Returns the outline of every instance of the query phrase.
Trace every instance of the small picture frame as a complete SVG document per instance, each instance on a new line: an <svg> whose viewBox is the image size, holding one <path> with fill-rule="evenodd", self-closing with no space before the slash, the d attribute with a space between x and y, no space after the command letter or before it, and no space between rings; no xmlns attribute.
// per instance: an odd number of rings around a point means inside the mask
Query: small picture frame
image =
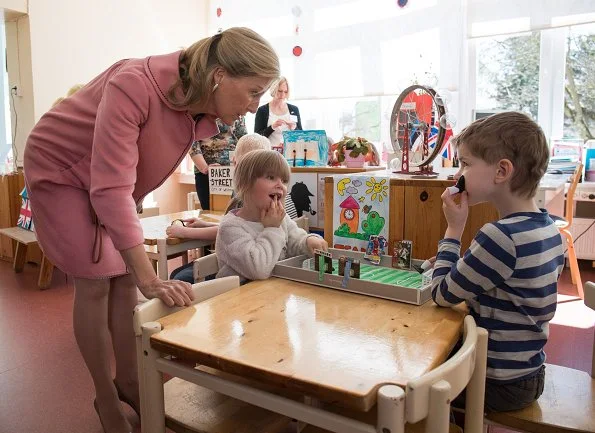
<svg viewBox="0 0 595 433"><path fill-rule="evenodd" d="M412 253L412 241L408 240L401 240L395 242L393 252L392 265L394 268L405 269L411 269Z"/></svg>

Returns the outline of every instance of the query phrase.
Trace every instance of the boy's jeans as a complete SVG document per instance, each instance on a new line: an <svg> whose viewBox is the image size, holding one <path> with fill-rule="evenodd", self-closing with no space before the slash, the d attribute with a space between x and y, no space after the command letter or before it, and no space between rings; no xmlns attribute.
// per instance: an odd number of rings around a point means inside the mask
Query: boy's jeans
<svg viewBox="0 0 595 433"><path fill-rule="evenodd" d="M500 412L518 410L522 409L530 405L540 397L544 390L545 372L545 365L542 365L535 375L529 378L506 384L498 384L490 381L486 381L484 408L486 412ZM452 403L453 407L465 408L465 392L463 392Z"/></svg>

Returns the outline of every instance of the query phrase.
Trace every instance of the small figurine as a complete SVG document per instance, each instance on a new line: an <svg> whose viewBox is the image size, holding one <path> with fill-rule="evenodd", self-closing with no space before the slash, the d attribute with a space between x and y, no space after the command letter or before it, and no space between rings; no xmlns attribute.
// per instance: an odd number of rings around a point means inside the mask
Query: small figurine
<svg viewBox="0 0 595 433"><path fill-rule="evenodd" d="M381 256L385 254L385 250L387 243L385 236L370 235L366 253L364 256L365 259L376 265L380 264Z"/></svg>
<svg viewBox="0 0 595 433"><path fill-rule="evenodd" d="M396 241L393 249L394 253L392 259L392 266L396 268L405 269L411 269L412 247L412 241L406 240L402 240L400 241Z"/></svg>
<svg viewBox="0 0 595 433"><path fill-rule="evenodd" d="M349 270L349 277L360 279L360 264L359 260L348 257L342 256L339 259L339 269L338 271L339 275L344 275L346 268L347 264L350 263Z"/></svg>
<svg viewBox="0 0 595 433"><path fill-rule="evenodd" d="M332 262L332 255L330 252L326 252L321 250L314 250L314 255L315 271L321 271L321 267L320 266L322 262L322 271L322 272L327 273L332 273L333 269Z"/></svg>

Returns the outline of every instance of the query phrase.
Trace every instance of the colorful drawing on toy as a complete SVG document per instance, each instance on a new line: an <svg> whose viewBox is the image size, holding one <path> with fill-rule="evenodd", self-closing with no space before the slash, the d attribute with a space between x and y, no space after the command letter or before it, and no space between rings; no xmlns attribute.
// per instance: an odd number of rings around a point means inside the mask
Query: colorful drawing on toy
<svg viewBox="0 0 595 433"><path fill-rule="evenodd" d="M393 251L392 266L396 268L407 269L411 269L412 251L412 241L406 240L396 241Z"/></svg>
<svg viewBox="0 0 595 433"><path fill-rule="evenodd" d="M366 181L366 185L369 187L366 191L366 194L371 194L372 201L375 201L377 197L380 203L388 196L387 190L389 189L388 185L384 185L387 183L387 179L382 179L378 181L373 177L371 177L370 181Z"/></svg>
<svg viewBox="0 0 595 433"><path fill-rule="evenodd" d="M344 249L365 252L367 248L370 236L382 236L384 240L388 238L389 212L388 178L352 175L347 177L335 176L336 191L333 202L333 248Z"/></svg>
<svg viewBox="0 0 595 433"><path fill-rule="evenodd" d="M324 130L308 130L306 131L283 131L284 147L284 155L290 166L296 167L311 166L326 166L328 157L328 141Z"/></svg>
<svg viewBox="0 0 595 433"><path fill-rule="evenodd" d="M396 285L410 288L421 289L428 283L424 283L423 276L416 271L397 269L388 267L372 265L361 263L359 280L369 281L386 284ZM302 268L311 270L315 270L315 259L310 258L303 261ZM340 267L339 260L332 259L333 275L338 275L343 276L339 271Z"/></svg>

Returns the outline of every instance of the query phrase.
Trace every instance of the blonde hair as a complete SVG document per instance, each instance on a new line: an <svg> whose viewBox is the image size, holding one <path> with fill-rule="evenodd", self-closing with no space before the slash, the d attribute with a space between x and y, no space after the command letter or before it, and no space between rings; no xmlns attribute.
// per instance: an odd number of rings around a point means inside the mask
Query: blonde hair
<svg viewBox="0 0 595 433"><path fill-rule="evenodd" d="M270 96L275 97L279 88L281 84L285 83L287 87L287 99L289 99L290 93L290 86L289 86L287 78L283 76L280 76L277 81L275 81L272 85L270 89Z"/></svg>
<svg viewBox="0 0 595 433"><path fill-rule="evenodd" d="M515 192L520 196L530 198L534 196L540 181L546 171L549 159L549 150L545 136L539 125L523 113L515 112L504 112L477 120L463 130L460 134L453 138L452 143L455 149L462 145L474 156L481 159L489 164L494 164L503 159L507 159L512 162L514 169L510 184L510 192Z"/></svg>
<svg viewBox="0 0 595 433"><path fill-rule="evenodd" d="M79 90L84 87L84 84L74 84L67 92L67 93L66 97L60 97L56 99L53 103L51 107L53 108L68 97L72 96L74 94Z"/></svg>
<svg viewBox="0 0 595 433"><path fill-rule="evenodd" d="M212 94L214 85L214 75L216 68L221 67L230 75L237 78L248 77L261 77L273 80L278 78L280 73L278 57L271 45L263 38L251 29L243 27L233 27L211 37L199 40L183 51L179 59L180 76L170 88L167 95L171 103L177 107L185 107L208 102ZM178 93L181 88L183 96Z"/></svg>
<svg viewBox="0 0 595 433"><path fill-rule="evenodd" d="M245 156L249 152L256 150L271 150L271 147L269 139L259 134L254 133L242 136L238 141L234 153L234 158L237 164L243 156Z"/></svg>
<svg viewBox="0 0 595 433"><path fill-rule="evenodd" d="M252 187L258 178L264 177L270 175L281 178L284 183L288 183L290 178L290 169L285 159L279 152L271 150L253 150L242 157L235 168L233 182L237 198L243 202L247 193Z"/></svg>

